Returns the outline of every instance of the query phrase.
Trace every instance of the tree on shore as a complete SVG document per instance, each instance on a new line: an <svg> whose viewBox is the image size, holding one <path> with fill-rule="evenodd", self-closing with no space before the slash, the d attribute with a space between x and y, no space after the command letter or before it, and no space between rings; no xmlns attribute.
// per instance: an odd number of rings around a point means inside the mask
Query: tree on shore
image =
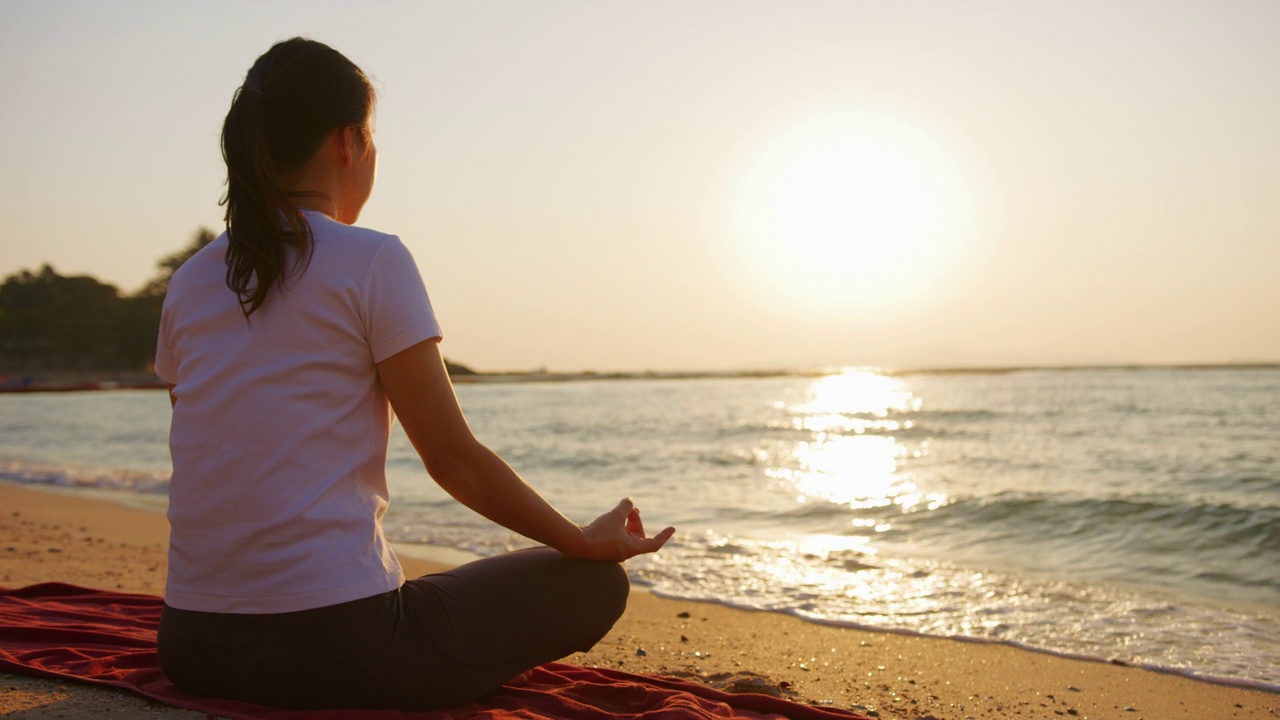
<svg viewBox="0 0 1280 720"><path fill-rule="evenodd" d="M158 261L156 274L135 294L122 294L116 287L89 276L62 276L46 263L38 272L21 270L0 283L0 373L30 373L65 371L147 370L153 361L163 299L172 273L187 259L215 238L212 232L202 227L184 249Z"/></svg>
<svg viewBox="0 0 1280 720"><path fill-rule="evenodd" d="M167 292L169 282L174 272L201 249L217 238L215 234L207 228L200 228L186 247L179 251L164 257L157 262L157 274L142 287L135 296L140 297L158 297L162 299ZM157 315L157 329L159 316Z"/></svg>
<svg viewBox="0 0 1280 720"><path fill-rule="evenodd" d="M37 272L23 271L7 279L0 288L0 347L8 370L49 369L83 369L89 366L105 365L113 368L121 363L121 348L113 336L120 307L120 298L117 289L87 276L66 277L58 274L47 264Z"/></svg>

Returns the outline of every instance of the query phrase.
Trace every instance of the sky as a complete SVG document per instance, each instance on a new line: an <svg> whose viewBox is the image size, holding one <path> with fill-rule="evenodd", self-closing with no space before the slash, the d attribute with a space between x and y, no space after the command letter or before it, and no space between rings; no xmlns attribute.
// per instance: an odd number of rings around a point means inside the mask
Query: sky
<svg viewBox="0 0 1280 720"><path fill-rule="evenodd" d="M722 0L555 2L6 1L0 14L0 277L49 263L61 274L89 274L131 293L155 273L155 261L183 247L201 226L222 231L220 129L233 93L256 57L277 41L299 35L326 42L364 68L377 87L378 181L359 224L397 234L413 252L445 331L445 356L481 370L628 371L990 366L1049 364L1280 362L1280 3L1270 1L760 2Z"/></svg>

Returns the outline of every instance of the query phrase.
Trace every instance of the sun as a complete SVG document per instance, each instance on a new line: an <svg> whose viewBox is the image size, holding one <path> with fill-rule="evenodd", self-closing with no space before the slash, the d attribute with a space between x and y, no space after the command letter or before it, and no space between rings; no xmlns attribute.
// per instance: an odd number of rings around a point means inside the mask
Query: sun
<svg viewBox="0 0 1280 720"><path fill-rule="evenodd" d="M967 250L970 200L953 154L918 123L884 111L864 108L827 109L796 119L772 133L750 153L750 160L736 172L728 202L722 207L721 253L755 291L766 291L770 298L809 312L886 311L927 296L942 275Z"/></svg>
<svg viewBox="0 0 1280 720"><path fill-rule="evenodd" d="M901 264L924 239L936 201L922 176L902 153L876 140L840 138L816 147L779 167L763 205L763 232L792 270L820 274L837 273L848 282L880 284L901 268Z"/></svg>

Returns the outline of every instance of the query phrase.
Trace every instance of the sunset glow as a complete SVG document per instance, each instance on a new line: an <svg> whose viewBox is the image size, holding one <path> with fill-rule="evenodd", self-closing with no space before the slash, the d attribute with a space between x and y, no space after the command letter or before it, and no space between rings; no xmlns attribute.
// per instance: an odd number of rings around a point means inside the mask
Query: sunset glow
<svg viewBox="0 0 1280 720"><path fill-rule="evenodd" d="M398 236L414 254L446 333L445 354L477 370L650 371L993 366L1272 362L1280 358L1280 291L1280 215L1269 209L1280 181L1280 103L1269 89L1280 70L1280 4L1263 2L860 2L392 2L323 2L323 12L299 13L291 3L254 3L252 12L227 12L224 3L60 0L7 5L0 50L6 66L0 140L0 268L7 275L51 266L64 276L90 275L131 294L201 228L222 231L226 174L217 138L230 100L253 60L277 40L303 34L334 46L371 74L377 88L378 181L361 223Z"/></svg>

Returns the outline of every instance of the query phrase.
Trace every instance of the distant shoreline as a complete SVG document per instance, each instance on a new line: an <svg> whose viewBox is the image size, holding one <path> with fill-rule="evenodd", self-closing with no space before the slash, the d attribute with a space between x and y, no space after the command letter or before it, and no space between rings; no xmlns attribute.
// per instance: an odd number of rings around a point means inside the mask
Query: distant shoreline
<svg viewBox="0 0 1280 720"><path fill-rule="evenodd" d="M568 372L527 371L477 372L468 370L450 374L454 384L481 384L600 381L605 380L664 380L794 378L821 377L840 373L840 369L820 370L661 371L598 372L594 371ZM72 391L162 389L167 385L153 374L145 371L91 371L0 374L0 393L63 392ZM866 367L866 371L894 377L921 375L993 375L1029 372L1134 371L1190 370L1194 371L1251 370L1280 370L1280 362L1260 362L1256 363L1119 364L916 368L902 369Z"/></svg>
<svg viewBox="0 0 1280 720"><path fill-rule="evenodd" d="M1249 370L1253 369L1274 370L1280 369L1280 361L1273 362L1204 363L1148 364L1133 363L1070 365L1043 365L954 368L933 368L890 370L879 370L885 374L897 376L908 375L943 374L951 375L974 374L1004 374L1020 372L1053 371L1141 371L1184 370Z"/></svg>
<svg viewBox="0 0 1280 720"><path fill-rule="evenodd" d="M19 393L87 391L133 389L163 389L167 385L153 373L144 371L100 370L80 371L54 371L34 373L0 373L0 393L14 394Z"/></svg>

